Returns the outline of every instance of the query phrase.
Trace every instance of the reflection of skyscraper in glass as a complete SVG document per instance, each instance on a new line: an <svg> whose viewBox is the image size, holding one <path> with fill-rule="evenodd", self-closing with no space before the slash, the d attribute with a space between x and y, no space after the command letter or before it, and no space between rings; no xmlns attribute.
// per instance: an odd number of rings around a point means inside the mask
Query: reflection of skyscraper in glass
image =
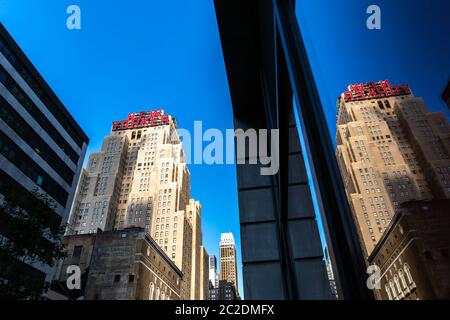
<svg viewBox="0 0 450 320"><path fill-rule="evenodd" d="M129 114L127 119L113 123L110 135L105 138L100 152L92 153L80 180L76 197L72 210L68 234L78 234L95 233L99 228L104 231L129 227L140 227L145 229L162 249L183 273L182 298L200 299L201 288L204 288L201 273L202 266L206 264L207 255L202 254L201 209L200 203L190 198L190 174L186 165L184 152L178 134L175 119L165 114L163 110L153 111Z"/></svg>
<svg viewBox="0 0 450 320"><path fill-rule="evenodd" d="M336 155L348 198L366 255L370 254L402 203L412 200L417 200L450 197L450 129L448 121L442 113L430 113L423 100L414 96L407 85L395 86L386 81L381 82L351 85L348 91L338 98L338 110L336 140Z"/></svg>
<svg viewBox="0 0 450 320"><path fill-rule="evenodd" d="M324 250L324 256L327 273L328 278L330 284L331 294L334 299L338 299L338 295L336 281L333 270L333 268L332 264L327 247L325 247Z"/></svg>
<svg viewBox="0 0 450 320"><path fill-rule="evenodd" d="M233 283L235 287L237 295L239 295L238 292L237 264L236 261L236 250L234 238L232 233L222 233L220 243L220 280L224 280L228 282Z"/></svg>

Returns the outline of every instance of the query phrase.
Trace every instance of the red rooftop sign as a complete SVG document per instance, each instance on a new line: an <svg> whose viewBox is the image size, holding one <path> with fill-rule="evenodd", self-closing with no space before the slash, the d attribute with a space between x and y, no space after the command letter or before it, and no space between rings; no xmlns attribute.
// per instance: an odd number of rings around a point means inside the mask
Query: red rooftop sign
<svg viewBox="0 0 450 320"><path fill-rule="evenodd" d="M403 85L391 85L388 80L384 80L384 81L355 84L349 85L348 91L344 92L344 98L345 102L372 99L395 96L406 95L411 94L411 90L407 84Z"/></svg>
<svg viewBox="0 0 450 320"><path fill-rule="evenodd" d="M114 122L112 124L112 131L132 129L148 127L152 127L164 125L169 124L169 116L165 114L163 110L156 110L154 111L142 112L138 113L128 114L128 118L125 120Z"/></svg>

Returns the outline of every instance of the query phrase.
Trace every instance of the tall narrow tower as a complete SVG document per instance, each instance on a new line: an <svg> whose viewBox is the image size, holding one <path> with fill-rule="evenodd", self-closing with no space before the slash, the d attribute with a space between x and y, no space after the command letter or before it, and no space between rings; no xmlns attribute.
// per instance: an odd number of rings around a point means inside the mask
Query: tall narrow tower
<svg viewBox="0 0 450 320"><path fill-rule="evenodd" d="M220 243L220 280L224 280L231 283L235 286L236 292L238 294L238 280L237 271L236 254L236 250L234 238L232 233L222 233Z"/></svg>

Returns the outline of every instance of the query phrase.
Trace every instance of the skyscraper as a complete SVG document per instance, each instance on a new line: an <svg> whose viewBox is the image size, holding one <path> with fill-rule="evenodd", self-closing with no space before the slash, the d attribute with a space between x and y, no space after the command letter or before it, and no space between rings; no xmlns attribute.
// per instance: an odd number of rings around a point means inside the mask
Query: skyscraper
<svg viewBox="0 0 450 320"><path fill-rule="evenodd" d="M444 114L439 112L433 113L429 112L423 100L414 96L407 85L391 85L388 81L352 85L337 99L338 107L336 142L337 146L336 155L348 198L359 232L361 242L367 257L381 237L401 204L413 200L444 199L450 197L450 126Z"/></svg>
<svg viewBox="0 0 450 320"><path fill-rule="evenodd" d="M220 279L233 284L235 287L236 295L238 295L238 278L237 271L236 254L236 250L234 238L232 233L222 233L220 243Z"/></svg>
<svg viewBox="0 0 450 320"><path fill-rule="evenodd" d="M211 287L215 288L218 286L217 269L217 259L215 255L210 255L209 258L209 266L208 264L209 270L209 282Z"/></svg>
<svg viewBox="0 0 450 320"><path fill-rule="evenodd" d="M110 136L105 137L101 151L90 155L87 167L80 180L77 196L73 209L68 234L95 233L98 228L104 231L129 227L143 227L184 274L182 283L181 296L188 299L199 299L202 280L200 276L202 235L201 228L201 204L190 198L190 174L186 165L184 152L177 131L175 119L160 110L152 111L129 114L127 119L113 123Z"/></svg>
<svg viewBox="0 0 450 320"><path fill-rule="evenodd" d="M55 208L45 207L46 225L41 229L56 229L67 221L89 139L62 103L5 29L0 22L0 199L13 193L22 198L21 208L31 215L37 204L34 192L47 196L54 202ZM42 263L27 263L25 258L20 260L3 261L0 265L0 277L14 286L15 278L28 279L28 283L34 282L38 288L51 280L54 268ZM8 217L1 217L0 238L15 241L15 232L22 230L14 230L8 226ZM47 242L46 238L42 237L35 242ZM13 272L8 272L8 266Z"/></svg>
<svg viewBox="0 0 450 320"><path fill-rule="evenodd" d="M333 268L330 256L329 255L328 249L326 246L324 249L324 256L326 267L328 277L330 285L331 292L333 299L338 299L338 294L336 280L334 275Z"/></svg>

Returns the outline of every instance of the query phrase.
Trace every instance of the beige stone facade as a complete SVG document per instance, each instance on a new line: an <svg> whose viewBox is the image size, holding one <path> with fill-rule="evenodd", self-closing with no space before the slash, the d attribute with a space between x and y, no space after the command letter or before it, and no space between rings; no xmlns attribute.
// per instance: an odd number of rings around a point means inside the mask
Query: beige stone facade
<svg viewBox="0 0 450 320"><path fill-rule="evenodd" d="M201 282L200 289L200 300L208 300L209 298L209 256L204 246L202 244L201 249L200 262L201 260L200 271Z"/></svg>
<svg viewBox="0 0 450 320"><path fill-rule="evenodd" d="M200 271L200 259L202 239L201 222L201 204L190 198L190 174L185 161L185 156L174 119L162 110L130 114L127 120L114 123L110 135L104 139L101 152L91 154L87 167L80 180L67 234L78 234L95 233L97 229L106 230L134 227L144 228L161 248L184 273L181 294L183 299L199 299L201 286Z"/></svg>
<svg viewBox="0 0 450 320"><path fill-rule="evenodd" d="M220 243L220 279L226 282L231 283L235 286L236 295L238 295L238 280L237 269L236 250L234 238L232 233L222 233Z"/></svg>
<svg viewBox="0 0 450 320"><path fill-rule="evenodd" d="M366 256L370 254L376 244L382 236L401 204L413 200L425 200L435 198L450 198L450 126L443 113L430 113L422 99L414 96L407 86L392 86L386 81L353 86L337 100L338 107L336 141L336 156L348 198Z"/></svg>
<svg viewBox="0 0 450 320"><path fill-rule="evenodd" d="M191 286L191 298L195 300L200 300L201 285L203 282L201 278L201 271L202 263L201 258L202 250L202 241L201 218L201 206L199 202L191 199L186 207L186 214L189 222L192 227L191 262L192 269Z"/></svg>

